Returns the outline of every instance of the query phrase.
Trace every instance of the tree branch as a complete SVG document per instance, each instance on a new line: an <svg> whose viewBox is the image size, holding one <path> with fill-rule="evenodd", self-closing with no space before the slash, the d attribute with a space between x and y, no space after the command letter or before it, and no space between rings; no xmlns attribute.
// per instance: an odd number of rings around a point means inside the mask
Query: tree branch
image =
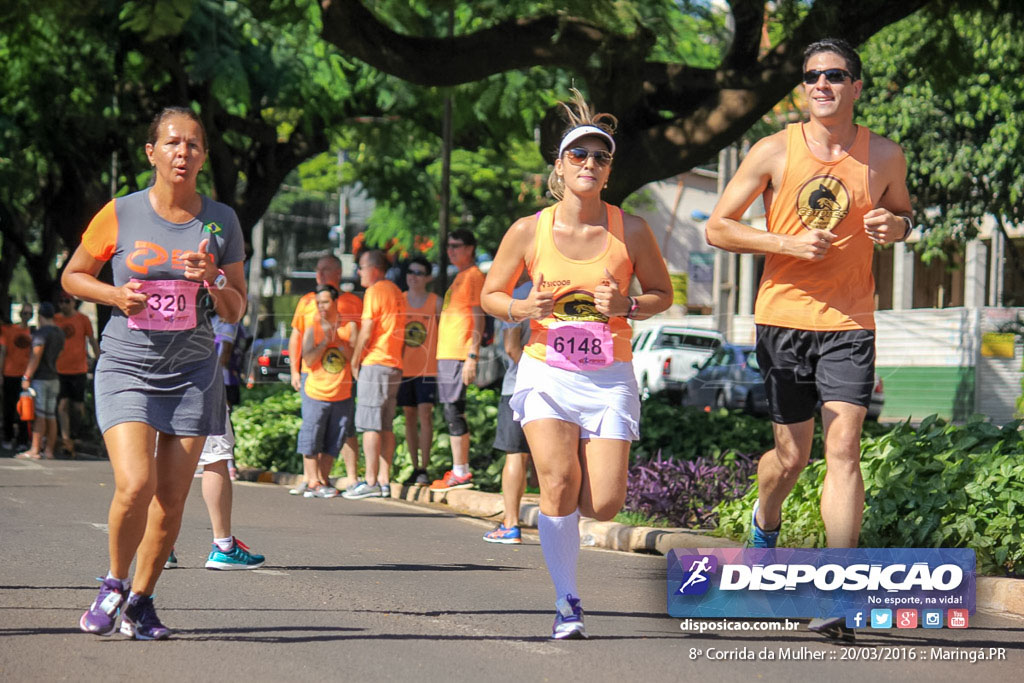
<svg viewBox="0 0 1024 683"><path fill-rule="evenodd" d="M584 20L566 17L550 16L512 20L469 34L452 38L426 38L404 35L391 30L358 0L323 0L321 7L323 22L322 37L345 52L385 72L419 85L448 86L480 80L497 73L536 66L558 66L584 72L593 53L607 47L609 43L626 44L636 37L611 34Z"/></svg>

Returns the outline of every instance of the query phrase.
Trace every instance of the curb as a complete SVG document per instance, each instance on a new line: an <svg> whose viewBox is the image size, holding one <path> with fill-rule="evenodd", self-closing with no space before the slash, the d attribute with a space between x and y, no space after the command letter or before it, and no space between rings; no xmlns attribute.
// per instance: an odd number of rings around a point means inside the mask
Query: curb
<svg viewBox="0 0 1024 683"><path fill-rule="evenodd" d="M742 547L739 542L713 536L705 532L675 528L634 527L614 522L604 522L582 517L579 526L582 546L629 552L666 555L669 550L677 548L717 548ZM455 489L443 492L433 492L426 486L403 486L391 483L392 498L420 504L445 504L458 513L492 520L504 511L502 495L470 489ZM988 612L1024 618L1024 580L998 577L978 577L976 587L976 608ZM282 485L296 485L301 479L300 475L239 468L239 480ZM536 529L540 506L528 496L521 504L519 517L521 526Z"/></svg>

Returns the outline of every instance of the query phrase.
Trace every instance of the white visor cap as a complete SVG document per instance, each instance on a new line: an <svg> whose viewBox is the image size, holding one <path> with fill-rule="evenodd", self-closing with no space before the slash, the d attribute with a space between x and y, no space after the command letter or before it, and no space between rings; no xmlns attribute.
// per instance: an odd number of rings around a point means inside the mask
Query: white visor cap
<svg viewBox="0 0 1024 683"><path fill-rule="evenodd" d="M613 138L604 130L598 127L591 125L583 125L572 129L564 136L560 144L558 156L560 158L568 147L573 143L583 137L591 135L595 135L607 141L610 153L614 155L616 148Z"/></svg>

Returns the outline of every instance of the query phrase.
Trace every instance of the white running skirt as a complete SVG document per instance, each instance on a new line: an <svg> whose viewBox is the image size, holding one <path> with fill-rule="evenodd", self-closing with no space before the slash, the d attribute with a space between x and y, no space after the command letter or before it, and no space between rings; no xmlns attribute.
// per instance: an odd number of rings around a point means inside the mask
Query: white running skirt
<svg viewBox="0 0 1024 683"><path fill-rule="evenodd" d="M619 361L597 371L577 372L552 367L524 353L519 364L515 388L510 403L516 420L523 425L538 419L555 419L579 425L581 439L599 438L632 441L639 439L640 398L631 363Z"/></svg>

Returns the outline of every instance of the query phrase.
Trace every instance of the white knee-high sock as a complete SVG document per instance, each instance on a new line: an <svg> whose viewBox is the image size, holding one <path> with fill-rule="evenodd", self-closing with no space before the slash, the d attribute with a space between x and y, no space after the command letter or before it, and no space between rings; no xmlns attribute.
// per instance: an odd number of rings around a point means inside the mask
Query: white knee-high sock
<svg viewBox="0 0 1024 683"><path fill-rule="evenodd" d="M578 523L580 515L577 509L572 514L561 517L550 517L540 512L538 519L538 529L544 558L555 588L556 600L563 598L568 594L579 597L576 582L576 574L580 540Z"/></svg>

